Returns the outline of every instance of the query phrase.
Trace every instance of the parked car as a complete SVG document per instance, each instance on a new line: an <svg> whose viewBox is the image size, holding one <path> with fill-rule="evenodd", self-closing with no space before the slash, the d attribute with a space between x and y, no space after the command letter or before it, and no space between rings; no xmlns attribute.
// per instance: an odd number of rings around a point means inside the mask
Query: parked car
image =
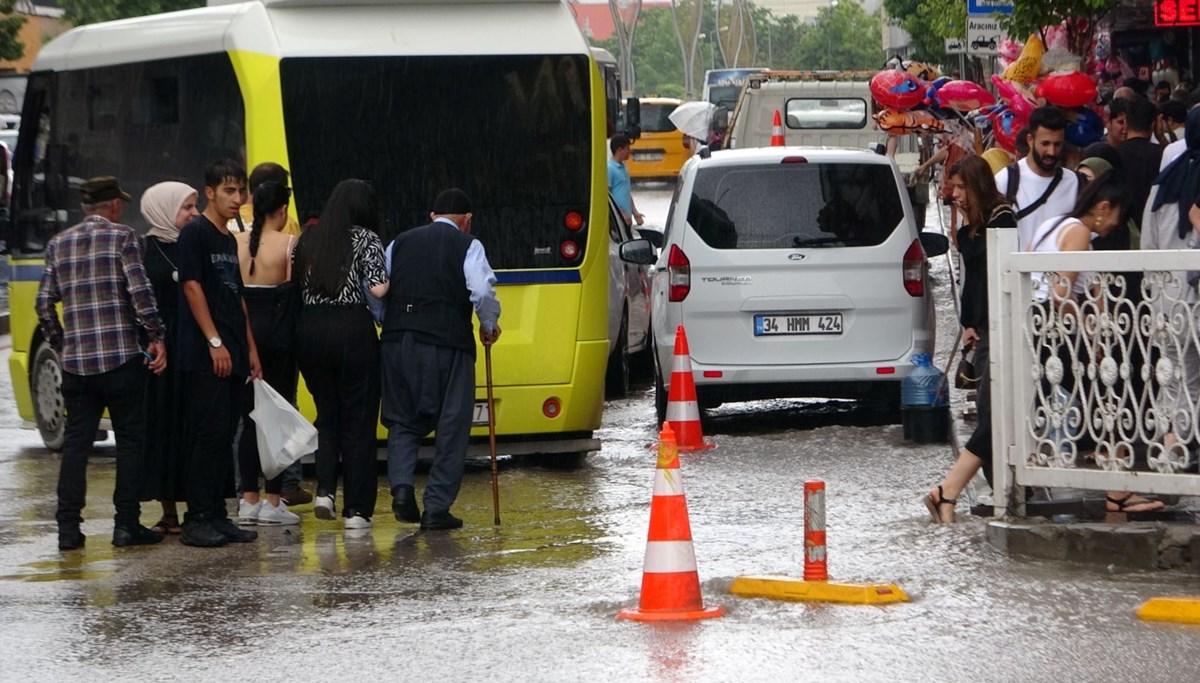
<svg viewBox="0 0 1200 683"><path fill-rule="evenodd" d="M934 351L935 319L927 282L926 256L944 254L949 245L944 235L919 232L900 173L888 158L867 151L795 147L771 147L698 154L683 168L672 204L652 282L652 319L658 420L665 418L676 326L686 326L698 398L702 408L727 402L786 397L873 398L896 410L899 400L899 382L912 370L911 357Z"/></svg>
<svg viewBox="0 0 1200 683"><path fill-rule="evenodd" d="M650 332L649 265L653 263L655 255L649 241L637 240L623 219L620 211L610 195L609 199L610 273L608 334L610 349L606 379L606 391L611 396L622 396L629 390L631 355L648 351L650 347ZM639 242L638 250L649 249L648 254L641 263L625 260L621 255L621 246L635 241Z"/></svg>
<svg viewBox="0 0 1200 683"><path fill-rule="evenodd" d="M680 104L681 99L648 97L639 99L639 121L640 135L631 143L631 157L626 163L631 179L637 180L660 179L674 180L683 164L693 153L690 139L676 127L669 117Z"/></svg>

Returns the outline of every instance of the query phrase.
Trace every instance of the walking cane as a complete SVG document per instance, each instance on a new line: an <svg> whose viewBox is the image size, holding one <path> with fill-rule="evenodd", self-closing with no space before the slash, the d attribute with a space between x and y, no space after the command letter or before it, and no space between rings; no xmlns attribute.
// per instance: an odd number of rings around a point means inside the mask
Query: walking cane
<svg viewBox="0 0 1200 683"><path fill-rule="evenodd" d="M487 393L488 421L492 482L492 487L494 514L494 525L500 525L498 477L494 402L492 369L491 344L485 344L486 385Z"/></svg>

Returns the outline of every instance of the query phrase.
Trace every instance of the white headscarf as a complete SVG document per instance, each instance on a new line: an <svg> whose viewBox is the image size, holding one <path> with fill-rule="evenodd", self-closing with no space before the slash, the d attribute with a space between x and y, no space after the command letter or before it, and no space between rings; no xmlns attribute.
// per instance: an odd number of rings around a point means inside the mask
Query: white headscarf
<svg viewBox="0 0 1200 683"><path fill-rule="evenodd" d="M176 243L180 230L174 224L180 209L190 196L198 194L196 190L184 183L172 181L166 181L150 187L144 192L140 201L140 209L143 217L151 227L147 234L167 243Z"/></svg>

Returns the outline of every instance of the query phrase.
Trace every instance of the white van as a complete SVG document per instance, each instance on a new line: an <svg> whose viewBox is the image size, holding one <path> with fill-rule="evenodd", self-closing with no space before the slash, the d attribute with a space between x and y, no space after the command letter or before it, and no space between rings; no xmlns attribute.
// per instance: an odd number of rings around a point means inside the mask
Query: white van
<svg viewBox="0 0 1200 683"><path fill-rule="evenodd" d="M944 235L918 232L900 174L888 159L872 152L821 148L767 147L717 152L693 157L680 174L652 281L652 316L658 418L665 416L676 325L686 326L700 407L713 407L724 402L802 396L871 398L894 410L899 408L899 381L911 371L913 355L933 353L935 320L925 257L945 253L949 245Z"/></svg>

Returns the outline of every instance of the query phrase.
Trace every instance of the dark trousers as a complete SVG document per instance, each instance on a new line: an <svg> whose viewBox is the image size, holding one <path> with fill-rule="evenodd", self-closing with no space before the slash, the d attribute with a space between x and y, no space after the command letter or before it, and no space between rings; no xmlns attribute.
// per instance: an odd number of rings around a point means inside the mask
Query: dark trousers
<svg viewBox="0 0 1200 683"><path fill-rule="evenodd" d="M412 333L404 332L398 340L383 343L383 423L388 429L388 472L391 486L412 485L419 446L423 437L435 430L435 457L423 496L424 508L430 515L448 512L460 489L469 442L475 392L475 357L462 350L428 344L417 340Z"/></svg>
<svg viewBox="0 0 1200 683"><path fill-rule="evenodd" d="M233 446L235 431L242 412L242 404L246 395L246 377L234 375L221 379L211 372L187 372L189 408L188 426L185 435L192 448L191 456L188 463L187 498L187 520L204 522L228 518L225 499L233 495Z"/></svg>
<svg viewBox="0 0 1200 683"><path fill-rule="evenodd" d="M278 339L274 332L277 315L277 305L274 288L247 288L244 296L251 326L256 342L264 381L293 405L296 401L298 378L295 355L290 344L285 346L277 344ZM261 464L257 441L257 428L249 413L254 409L253 388L247 385L242 414L242 428L238 444L238 456L241 492L258 492ZM284 472L265 482L265 493L278 494L283 492Z"/></svg>
<svg viewBox="0 0 1200 683"><path fill-rule="evenodd" d="M378 423L380 394L380 366L379 343L372 316L366 306L305 306L301 314L298 336L300 370L313 397L317 412L318 448L316 455L317 495L334 495L337 485L337 464L341 461L344 489L343 517L359 514L370 518L375 508L378 484L374 469L376 454L376 427Z"/></svg>
<svg viewBox="0 0 1200 683"><path fill-rule="evenodd" d="M86 501L86 466L103 412L107 407L116 438L116 482L113 495L116 526L137 525L140 516L139 491L145 439L145 404L146 370L140 356L111 371L97 375L79 375L63 372L62 390L67 412L62 460L57 488L58 502L56 518L60 527L78 526L82 521L81 513Z"/></svg>
<svg viewBox="0 0 1200 683"><path fill-rule="evenodd" d="M977 424L966 445L966 449L983 460L983 472L990 486L992 481L993 459L991 406L991 396L988 335L985 329L975 346L974 366L980 377L976 392Z"/></svg>

